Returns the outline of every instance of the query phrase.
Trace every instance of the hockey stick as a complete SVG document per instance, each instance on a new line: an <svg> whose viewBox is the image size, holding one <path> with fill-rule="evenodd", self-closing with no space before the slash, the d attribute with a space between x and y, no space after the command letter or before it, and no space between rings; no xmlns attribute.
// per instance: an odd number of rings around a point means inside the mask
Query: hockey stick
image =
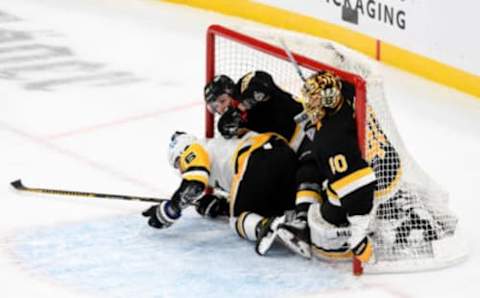
<svg viewBox="0 0 480 298"><path fill-rule="evenodd" d="M306 79L301 70L298 64L289 48L287 46L284 40L280 38L279 41L282 46L288 57L288 58L294 67L299 76L305 84L306 80Z"/></svg>
<svg viewBox="0 0 480 298"><path fill-rule="evenodd" d="M111 194L101 193L87 192L64 190L54 189L36 188L32 188L24 186L21 180L19 179L10 183L16 190L30 192L48 194L70 196L95 198L112 199L126 200L133 201L138 201L158 203L164 201L164 199L156 198L142 197L125 195Z"/></svg>
<svg viewBox="0 0 480 298"><path fill-rule="evenodd" d="M297 73L301 79L305 84L306 80L306 79L298 64L289 48L288 47L285 42L282 38L279 38L279 41L283 49L286 53L288 57L288 58L294 67ZM307 113L303 110L302 112L294 117L294 122L299 123L304 121L309 118L308 117Z"/></svg>

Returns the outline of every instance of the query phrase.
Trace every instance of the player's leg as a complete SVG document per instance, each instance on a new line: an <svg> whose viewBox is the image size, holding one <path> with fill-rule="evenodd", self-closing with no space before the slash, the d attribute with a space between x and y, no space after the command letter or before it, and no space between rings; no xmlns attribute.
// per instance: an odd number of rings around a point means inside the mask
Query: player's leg
<svg viewBox="0 0 480 298"><path fill-rule="evenodd" d="M257 253L264 255L275 239L275 230L279 223L283 221L283 214L285 210L294 208L295 180L294 174L296 163L295 153L282 141L273 139L253 151L248 158L246 168L232 188L232 213L235 218L235 227L238 234L244 238L257 241Z"/></svg>

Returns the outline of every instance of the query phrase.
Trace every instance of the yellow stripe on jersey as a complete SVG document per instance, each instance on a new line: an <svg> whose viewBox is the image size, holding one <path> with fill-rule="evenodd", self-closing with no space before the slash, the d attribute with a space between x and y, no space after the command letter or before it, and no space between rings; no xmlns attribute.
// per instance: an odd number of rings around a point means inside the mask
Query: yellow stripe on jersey
<svg viewBox="0 0 480 298"><path fill-rule="evenodd" d="M233 163L237 162L238 166L238 173L244 164L246 159L248 158L251 152L262 146L273 136L275 136L283 140L287 143L286 139L278 134L274 133L260 133L262 134L257 134L250 137L245 140L238 145L233 156ZM242 149L248 147L250 148L246 151L242 151Z"/></svg>
<svg viewBox="0 0 480 298"><path fill-rule="evenodd" d="M182 179L189 181L196 181L200 182L205 185L203 186L208 186L209 177L208 172L202 171L200 174L200 171L194 171L198 173L189 173L189 172L182 174Z"/></svg>
<svg viewBox="0 0 480 298"><path fill-rule="evenodd" d="M296 196L296 205L303 203L323 203L323 201L321 196L317 191L309 190L300 190L302 191L297 191Z"/></svg>
<svg viewBox="0 0 480 298"><path fill-rule="evenodd" d="M352 192L362 187L375 181L376 179L374 171L371 167L365 167L354 172L332 183L331 186L332 190L336 193L339 199L340 199Z"/></svg>
<svg viewBox="0 0 480 298"><path fill-rule="evenodd" d="M339 196L329 189L326 190L327 196L327 198L329 202L336 206L341 206L340 199L339 201Z"/></svg>
<svg viewBox="0 0 480 298"><path fill-rule="evenodd" d="M202 183L206 186L208 185L209 174L210 168L210 161L208 153L202 145L194 143L187 148L179 157L179 169L180 169L182 178L189 181L198 181Z"/></svg>

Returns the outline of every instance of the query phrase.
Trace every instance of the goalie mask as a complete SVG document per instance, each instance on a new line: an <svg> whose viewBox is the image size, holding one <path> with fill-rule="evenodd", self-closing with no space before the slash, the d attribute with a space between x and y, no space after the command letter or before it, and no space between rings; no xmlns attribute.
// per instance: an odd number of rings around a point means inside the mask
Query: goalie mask
<svg viewBox="0 0 480 298"><path fill-rule="evenodd" d="M168 160L170 165L175 168L178 168L178 160L180 156L185 150L188 147L192 144L197 142L199 140L193 135L189 134L180 131L176 131L171 137L168 150Z"/></svg>
<svg viewBox="0 0 480 298"><path fill-rule="evenodd" d="M218 111L217 104L218 106L217 100L220 96L226 94L229 96L233 96L235 84L231 78L225 75L218 75L213 78L214 79L207 84L204 89L204 98L208 108L212 113Z"/></svg>
<svg viewBox="0 0 480 298"><path fill-rule="evenodd" d="M321 71L312 75L306 80L302 89L302 93L305 99L305 111L313 122L318 122L323 118L326 112L325 109L335 109L341 101L341 92L342 84L340 78L331 72L327 71Z"/></svg>

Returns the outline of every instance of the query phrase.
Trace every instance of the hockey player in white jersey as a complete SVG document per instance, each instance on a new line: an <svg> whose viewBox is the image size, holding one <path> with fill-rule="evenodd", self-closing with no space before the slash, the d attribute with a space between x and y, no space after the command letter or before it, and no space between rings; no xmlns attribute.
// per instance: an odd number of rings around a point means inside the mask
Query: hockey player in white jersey
<svg viewBox="0 0 480 298"><path fill-rule="evenodd" d="M148 225L157 228L166 228L175 223L181 216L182 210L194 204L200 214L211 217L222 215L229 215L231 225L240 237L257 242L256 251L262 255L265 247L269 247L270 243L274 238L273 232L282 219L285 211L294 208L294 202L296 189L295 170L297 160L295 154L283 137L274 133L262 133L248 132L239 138L227 140L223 138L200 140L191 135L177 131L172 137L169 148L169 163L181 173L182 180L180 185L173 195L171 199L151 207L142 214L148 218ZM229 193L228 199L220 198L205 193L208 186L221 189Z"/></svg>

